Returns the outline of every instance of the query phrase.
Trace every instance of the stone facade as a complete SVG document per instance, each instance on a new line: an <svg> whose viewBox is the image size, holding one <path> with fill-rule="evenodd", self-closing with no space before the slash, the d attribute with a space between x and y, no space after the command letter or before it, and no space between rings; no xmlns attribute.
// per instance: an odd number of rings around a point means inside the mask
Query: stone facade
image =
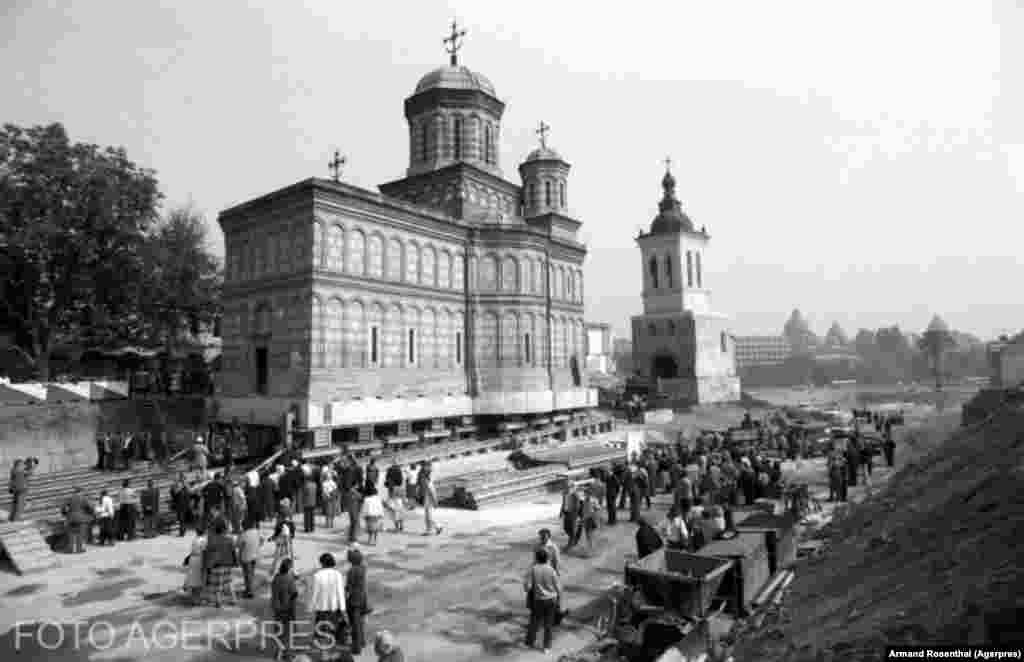
<svg viewBox="0 0 1024 662"><path fill-rule="evenodd" d="M662 184L665 190L659 213L652 224L650 232L635 239L641 251L643 314L632 318L633 362L635 374L658 384L659 390L672 398L697 403L734 401L740 399L740 384L736 369L735 341L729 329L727 318L712 311L710 290L704 278L703 266L710 238L704 230L696 231L690 219L683 214L674 193L675 180L667 173Z"/></svg>
<svg viewBox="0 0 1024 662"><path fill-rule="evenodd" d="M429 73L405 105L410 127L410 165L408 178L380 186L380 194L328 180L310 179L230 209L219 215L227 246L223 360L218 392L222 418L274 425L287 410L295 410L301 426L334 428L415 419L542 413L596 406L596 394L583 383L584 333L582 264L587 250L575 237L580 223L565 215L565 208L534 210L524 204L522 187L500 178L496 144L484 149L482 138L497 139L502 106L487 83L468 95L462 86L480 83L457 72ZM455 152L447 127L468 132ZM488 121L462 123L478 114ZM450 126L452 112L462 119Z"/></svg>

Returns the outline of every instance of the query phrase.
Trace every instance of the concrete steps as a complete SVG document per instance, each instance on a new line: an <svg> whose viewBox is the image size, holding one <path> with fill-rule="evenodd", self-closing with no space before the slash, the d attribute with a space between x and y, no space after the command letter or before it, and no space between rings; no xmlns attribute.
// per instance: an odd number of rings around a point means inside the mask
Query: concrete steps
<svg viewBox="0 0 1024 662"><path fill-rule="evenodd" d="M57 472L37 474L30 477L25 511L22 515L23 519L57 520L61 518L60 508L71 495L75 487L79 487L90 501L95 500L101 490L115 492L121 487L123 480L130 479L135 488L143 488L151 478L160 489L164 498L169 500L168 489L177 477L178 472L188 468L184 462L178 461L166 467L153 463L138 463L130 469L121 471L102 471L91 468L81 468ZM0 500L0 509L9 512L13 500L7 488L10 481L5 481L0 487L4 496Z"/></svg>

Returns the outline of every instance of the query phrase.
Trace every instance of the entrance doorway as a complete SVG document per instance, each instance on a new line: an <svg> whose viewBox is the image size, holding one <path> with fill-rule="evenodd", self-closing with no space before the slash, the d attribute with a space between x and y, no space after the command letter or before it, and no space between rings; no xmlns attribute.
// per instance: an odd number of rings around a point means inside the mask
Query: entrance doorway
<svg viewBox="0 0 1024 662"><path fill-rule="evenodd" d="M652 366L651 373L653 378L658 379L674 379L678 377L678 365L674 357L666 354L659 354L654 357L652 361Z"/></svg>
<svg viewBox="0 0 1024 662"><path fill-rule="evenodd" d="M255 349L255 353L257 392L261 394L266 394L268 385L268 351L266 347L259 347Z"/></svg>

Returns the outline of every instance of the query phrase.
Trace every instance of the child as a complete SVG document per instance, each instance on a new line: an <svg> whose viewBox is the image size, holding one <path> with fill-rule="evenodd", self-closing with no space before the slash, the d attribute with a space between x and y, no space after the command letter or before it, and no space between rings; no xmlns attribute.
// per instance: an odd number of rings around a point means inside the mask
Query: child
<svg viewBox="0 0 1024 662"><path fill-rule="evenodd" d="M389 497L385 505L391 516L396 532L404 531L404 512L406 508L405 500L403 495L404 489L401 485L389 487Z"/></svg>

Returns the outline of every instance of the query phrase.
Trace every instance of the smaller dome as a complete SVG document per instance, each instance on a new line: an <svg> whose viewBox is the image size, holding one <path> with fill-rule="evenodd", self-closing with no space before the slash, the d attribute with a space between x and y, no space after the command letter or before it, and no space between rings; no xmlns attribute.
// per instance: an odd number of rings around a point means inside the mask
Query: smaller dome
<svg viewBox="0 0 1024 662"><path fill-rule="evenodd" d="M557 161L565 161L555 150L545 146L542 146L529 153L524 162L539 161L548 161L552 160Z"/></svg>
<svg viewBox="0 0 1024 662"><path fill-rule="evenodd" d="M481 74L475 72L464 66L459 65L453 66L448 65L433 70L422 77L416 87L415 95L433 89L446 89L477 90L496 98L495 89L491 81Z"/></svg>
<svg viewBox="0 0 1024 662"><path fill-rule="evenodd" d="M676 181L672 173L667 170L662 180L662 184L664 192L663 197L659 204L659 213L652 222L650 228L650 234L665 234L685 232L693 233L695 229L692 220L682 211L680 202L675 198L675 191Z"/></svg>

